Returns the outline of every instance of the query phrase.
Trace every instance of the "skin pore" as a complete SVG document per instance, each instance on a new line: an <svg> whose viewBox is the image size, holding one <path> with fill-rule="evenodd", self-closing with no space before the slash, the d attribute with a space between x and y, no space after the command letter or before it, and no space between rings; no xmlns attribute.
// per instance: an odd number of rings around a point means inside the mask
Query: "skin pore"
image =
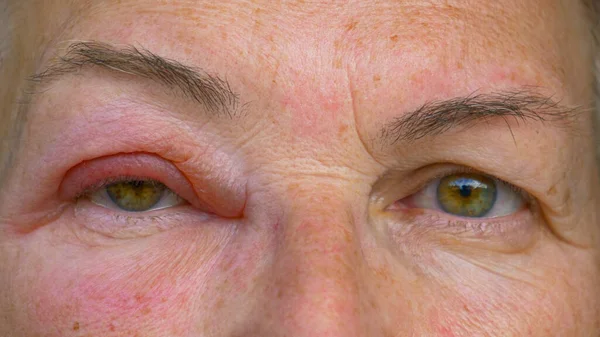
<svg viewBox="0 0 600 337"><path fill-rule="evenodd" d="M53 1L51 5L9 4L11 47L2 66L2 82L20 84L1 89L3 110L16 109L10 120L17 144L3 174L0 195L0 336L595 336L600 332L598 186L592 126L593 77L589 27L584 7L572 1L413 1L234 2L194 1L121 1L89 2ZM498 216L483 218L457 217L435 208L433 182L460 174L471 177L483 173L488 181L498 181ZM176 195L151 212L127 212L115 206L115 194L134 195L120 185L105 195L103 187L121 179L148 179L162 183ZM226 92L212 106L204 94L218 86ZM149 194L157 184L150 183L139 189ZM34 74L34 84L22 80ZM476 112L485 116L467 121Z"/></svg>

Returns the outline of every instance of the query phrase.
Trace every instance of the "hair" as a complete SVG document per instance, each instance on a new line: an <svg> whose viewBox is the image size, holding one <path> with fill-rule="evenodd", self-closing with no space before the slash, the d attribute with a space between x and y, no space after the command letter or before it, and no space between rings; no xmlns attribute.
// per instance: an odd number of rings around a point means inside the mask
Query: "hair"
<svg viewBox="0 0 600 337"><path fill-rule="evenodd" d="M593 39L594 67L593 71L595 75L595 128L596 136L600 128L600 0L583 0L586 8L588 9L591 29ZM600 144L598 144L599 137L597 135L596 137L597 147L596 145L597 158L600 158Z"/></svg>
<svg viewBox="0 0 600 337"><path fill-rule="evenodd" d="M15 125L22 125L17 119L18 115L17 111L17 105L14 98L21 96L18 90L19 85L8 85L4 82L0 91L0 189L15 151L13 147L17 140L18 136L15 130ZM0 7L0 76L3 81L17 75L19 67L25 63L18 61L24 56L20 54L22 51L15 35L13 22L16 9L7 2L1 2Z"/></svg>
<svg viewBox="0 0 600 337"><path fill-rule="evenodd" d="M593 69L590 70L594 73L595 82L594 80L595 86L594 91L595 95L593 120L596 149L596 154L597 162L600 162L600 137L597 135L600 130L600 0L581 0L587 13L587 19L588 19L591 32L593 47Z"/></svg>
<svg viewBox="0 0 600 337"><path fill-rule="evenodd" d="M53 9L53 1L46 2L15 0L9 0L0 2L0 79L14 81L10 83L4 82L0 88L0 191L7 176L23 131L26 120L26 114L22 113L26 91L30 84L27 80L35 71L41 57L40 52L49 44L51 37L40 32L52 31L54 21L61 22L55 18L68 19L69 9ZM37 10L32 10L34 5Z"/></svg>

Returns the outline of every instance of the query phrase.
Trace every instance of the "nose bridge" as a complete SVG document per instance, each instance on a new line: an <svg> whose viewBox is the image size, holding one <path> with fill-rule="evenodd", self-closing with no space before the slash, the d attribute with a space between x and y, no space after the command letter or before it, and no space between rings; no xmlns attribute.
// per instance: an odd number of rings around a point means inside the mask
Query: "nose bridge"
<svg viewBox="0 0 600 337"><path fill-rule="evenodd" d="M359 335L360 290L361 284L359 269L361 263L359 237L353 214L349 204L336 196L335 189L330 188L304 193L294 199L294 205L284 219L278 241L273 273L272 285L273 307L288 333L297 336L305 335L332 336L350 336Z"/></svg>

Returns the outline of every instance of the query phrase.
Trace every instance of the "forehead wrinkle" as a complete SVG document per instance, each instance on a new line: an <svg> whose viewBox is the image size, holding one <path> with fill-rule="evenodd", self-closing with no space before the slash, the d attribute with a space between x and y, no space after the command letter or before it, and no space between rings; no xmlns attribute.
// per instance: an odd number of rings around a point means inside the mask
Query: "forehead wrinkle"
<svg viewBox="0 0 600 337"><path fill-rule="evenodd" d="M194 9L185 0L181 6L169 5L155 6L150 10L132 1L123 1L131 8L135 8L136 13L170 13L199 27L227 30L229 35L234 34L236 39L254 39L260 37L261 26L270 36L280 35L273 41L284 45L296 35L311 36L315 39L328 39L338 34L337 30L349 30L343 41L360 40L353 43L365 48L393 35L398 35L398 44L425 49L438 50L440 42L460 40L452 46L462 52L461 59L470 58L476 61L477 51L492 51L523 55L524 51L533 47L522 43L521 33L512 27L535 19L540 22L548 21L556 10L556 4L539 11L541 4L532 3L527 6L518 1L511 1L509 5L503 3L468 1L413 1L398 2L368 1L312 1L304 2L298 1L281 3L266 1L244 1L241 5L237 2L194 2ZM91 12L103 10L114 11L123 9L111 8L103 4L90 7ZM548 59L548 48L537 47L541 55ZM475 39L465 34L465 30L480 36ZM544 59L549 64L560 64L554 60ZM556 1L543 1L546 6Z"/></svg>
<svg viewBox="0 0 600 337"><path fill-rule="evenodd" d="M504 63L516 61L538 75L538 84L545 82L576 94L577 98L587 97L588 83L580 80L582 75L589 77L591 67L588 26L582 23L584 16L579 3L566 5L563 1L549 0L537 2L510 1L506 2L461 2L433 1L425 2L419 1L405 2L389 11L364 11L365 21L359 21L354 33L358 36L363 36L367 41L362 45L366 48L374 44L385 45L399 57L406 53L420 52L425 58L418 62L436 62L440 65L452 67L456 64L471 66L483 63Z"/></svg>

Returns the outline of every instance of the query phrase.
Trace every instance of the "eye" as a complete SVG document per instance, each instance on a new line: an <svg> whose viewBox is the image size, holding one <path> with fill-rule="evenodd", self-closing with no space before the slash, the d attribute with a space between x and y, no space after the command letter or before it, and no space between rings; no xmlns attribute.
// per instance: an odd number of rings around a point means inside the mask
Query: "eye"
<svg viewBox="0 0 600 337"><path fill-rule="evenodd" d="M472 175L451 175L440 179L437 188L437 200L442 209L446 212L455 215L470 217L480 217L484 216L493 208L497 195L497 190L495 182L491 179L487 177Z"/></svg>
<svg viewBox="0 0 600 337"><path fill-rule="evenodd" d="M525 203L522 193L516 188L498 179L475 173L461 173L448 175L433 181L420 191L408 198L407 204L414 208L434 209L454 216L474 218L492 218L510 215L520 210Z"/></svg>
<svg viewBox="0 0 600 337"><path fill-rule="evenodd" d="M106 184L88 194L91 202L103 207L130 212L143 212L168 208L182 204L184 200L160 182L153 180L131 179L123 179L118 181Z"/></svg>

